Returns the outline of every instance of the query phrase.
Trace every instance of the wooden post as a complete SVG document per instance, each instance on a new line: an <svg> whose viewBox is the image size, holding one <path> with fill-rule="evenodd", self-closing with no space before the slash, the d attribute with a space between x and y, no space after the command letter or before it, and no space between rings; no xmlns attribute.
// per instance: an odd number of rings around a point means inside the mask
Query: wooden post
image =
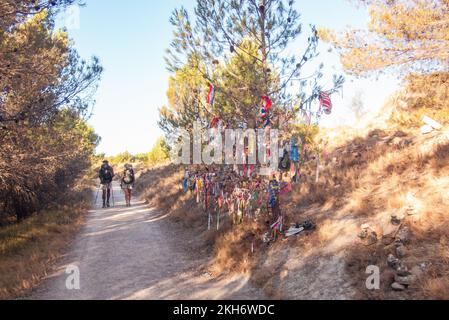
<svg viewBox="0 0 449 320"><path fill-rule="evenodd" d="M217 216L217 231L219 231L220 223L220 209L218 209Z"/></svg>

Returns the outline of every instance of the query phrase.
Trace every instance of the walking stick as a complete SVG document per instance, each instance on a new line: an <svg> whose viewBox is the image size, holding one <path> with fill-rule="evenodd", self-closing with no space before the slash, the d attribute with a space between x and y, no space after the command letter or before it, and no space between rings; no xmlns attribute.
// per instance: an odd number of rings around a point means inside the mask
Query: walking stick
<svg viewBox="0 0 449 320"><path fill-rule="evenodd" d="M101 186L101 184L100 184L97 190L96 197L95 196L95 201L94 205L96 205L98 200L99 193Z"/></svg>
<svg viewBox="0 0 449 320"><path fill-rule="evenodd" d="M111 185L112 199L113 207L115 207L114 191L114 189L112 185Z"/></svg>

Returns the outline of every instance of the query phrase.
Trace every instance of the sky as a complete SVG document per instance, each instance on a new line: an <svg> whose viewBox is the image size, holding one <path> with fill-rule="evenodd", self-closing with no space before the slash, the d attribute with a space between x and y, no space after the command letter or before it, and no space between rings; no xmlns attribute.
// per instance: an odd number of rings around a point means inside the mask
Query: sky
<svg viewBox="0 0 449 320"><path fill-rule="evenodd" d="M96 152L111 155L126 151L134 154L148 152L163 133L158 127L158 109L167 103L166 93L170 74L166 69L164 58L165 50L169 47L172 37L172 27L169 22L171 11L183 5L192 12L196 0L130 0L125 2L117 0L86 0L86 6L81 8L71 8L59 18L58 26L65 26L74 42L76 48L82 57L87 59L94 55L100 58L104 71L96 96L96 102L89 122L103 139ZM373 111L382 106L385 100L398 86L394 78L371 79L367 80L354 79L345 75L342 69L336 52L327 52L328 46L323 44L320 48L323 53L315 63L325 62L325 80L331 85L332 74L342 74L346 76L346 82L342 94L333 97L334 113L322 120L322 125L328 127L355 122L348 108L349 103L357 91L362 91L366 107ZM365 27L368 20L366 9L354 7L348 0L297 0L295 6L300 13L305 27L312 23L316 25L336 29L343 29L348 26ZM299 39L288 50L299 53L304 44L303 39Z"/></svg>

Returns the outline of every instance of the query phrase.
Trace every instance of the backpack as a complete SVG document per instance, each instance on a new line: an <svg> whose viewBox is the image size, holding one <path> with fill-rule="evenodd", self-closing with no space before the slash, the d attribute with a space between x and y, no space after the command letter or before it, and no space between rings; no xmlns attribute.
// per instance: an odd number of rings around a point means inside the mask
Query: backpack
<svg viewBox="0 0 449 320"><path fill-rule="evenodd" d="M101 167L99 175L100 179L102 183L108 183L112 182L113 177L112 175L112 171L111 167L105 165Z"/></svg>
<svg viewBox="0 0 449 320"><path fill-rule="evenodd" d="M196 187L196 179L194 178L190 178L188 181L188 188L192 191L194 191Z"/></svg>
<svg viewBox="0 0 449 320"><path fill-rule="evenodd" d="M289 170L291 166L290 156L287 150L284 150L284 153L279 164L279 169L282 170Z"/></svg>
<svg viewBox="0 0 449 320"><path fill-rule="evenodd" d="M130 169L125 169L123 180L124 183L129 185L130 184L134 183L135 179L135 177L133 169L128 168Z"/></svg>

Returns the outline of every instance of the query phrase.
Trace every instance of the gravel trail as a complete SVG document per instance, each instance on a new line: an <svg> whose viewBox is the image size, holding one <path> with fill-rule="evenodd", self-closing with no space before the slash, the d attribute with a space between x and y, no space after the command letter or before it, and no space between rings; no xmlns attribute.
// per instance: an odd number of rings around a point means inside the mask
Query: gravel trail
<svg viewBox="0 0 449 320"><path fill-rule="evenodd" d="M250 286L247 276L220 278L213 278L205 272L205 252L195 251L199 240L190 233L168 219L166 213L162 213L150 208L144 202L135 202L131 208L125 208L124 196L117 183L114 184L115 208L102 209L94 205L88 216L86 225L55 269L28 298L39 300L92 300L118 300L134 299L138 300L191 299L197 300L216 299L265 299L261 291ZM79 270L80 290L68 290L65 282L69 276L66 272L68 266L76 266Z"/></svg>

